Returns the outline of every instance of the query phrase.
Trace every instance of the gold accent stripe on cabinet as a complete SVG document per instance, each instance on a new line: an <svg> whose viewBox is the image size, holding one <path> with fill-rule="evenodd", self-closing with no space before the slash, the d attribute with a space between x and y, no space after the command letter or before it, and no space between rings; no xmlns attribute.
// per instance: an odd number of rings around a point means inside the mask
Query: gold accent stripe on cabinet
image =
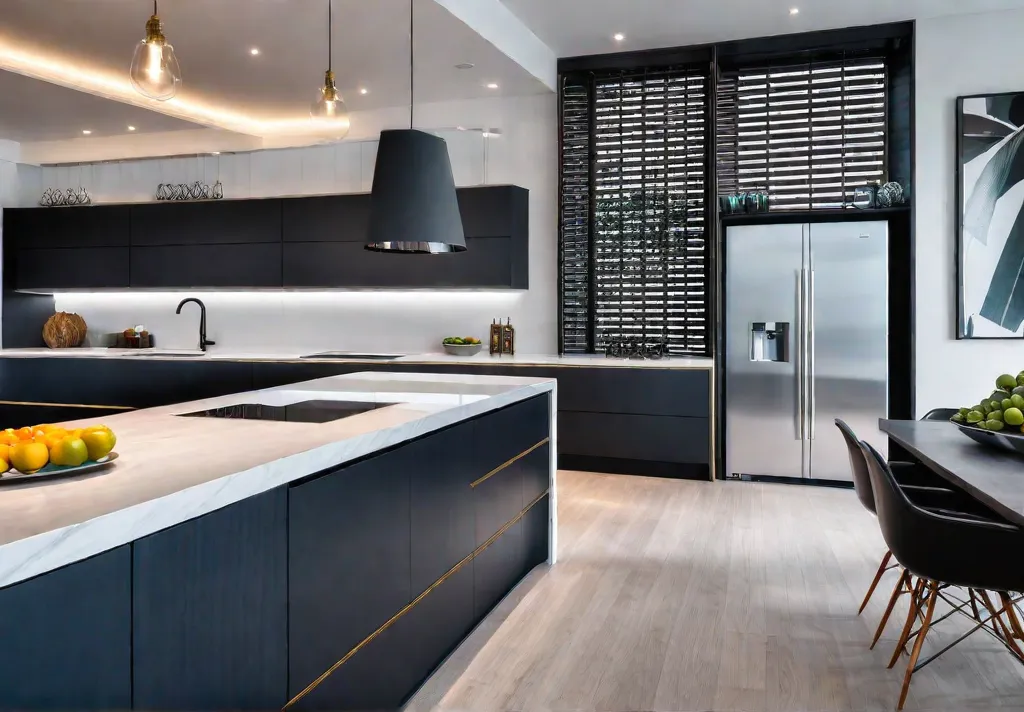
<svg viewBox="0 0 1024 712"><path fill-rule="evenodd" d="M519 513L504 525L481 545L454 566L376 630L358 644L320 676L285 704L282 710L287 710L305 697L358 652L391 626L445 581L484 551L511 527L515 524L548 494L550 490L545 490Z"/></svg>
<svg viewBox="0 0 1024 712"><path fill-rule="evenodd" d="M0 400L0 405L31 406L58 407L74 408L95 409L122 410L126 411L135 410L135 407L110 405L82 404L55 403L49 402L29 402Z"/></svg>
<svg viewBox="0 0 1024 712"><path fill-rule="evenodd" d="M545 437L544 439L522 452L495 468L482 477L470 484L470 488L475 488L491 477L497 474L517 461L531 453L540 447L548 443L551 438Z"/></svg>

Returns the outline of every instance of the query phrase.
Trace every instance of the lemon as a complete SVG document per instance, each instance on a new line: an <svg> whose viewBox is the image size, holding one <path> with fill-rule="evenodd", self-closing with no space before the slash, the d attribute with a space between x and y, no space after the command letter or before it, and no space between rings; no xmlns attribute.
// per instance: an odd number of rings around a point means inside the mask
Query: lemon
<svg viewBox="0 0 1024 712"><path fill-rule="evenodd" d="M86 447L89 460L98 460L110 453L114 446L116 439L114 435L111 431L104 429L88 429L81 434L81 439L84 443Z"/></svg>
<svg viewBox="0 0 1024 712"><path fill-rule="evenodd" d="M0 461L0 475L7 472L10 468L10 467L6 461Z"/></svg>
<svg viewBox="0 0 1024 712"><path fill-rule="evenodd" d="M54 445L50 447L50 463L63 466L78 466L83 464L89 457L88 449L84 441L80 438L75 438L70 436L62 439Z"/></svg>
<svg viewBox="0 0 1024 712"><path fill-rule="evenodd" d="M18 443L10 449L10 464L22 473L29 474L37 471L46 465L49 460L49 451L44 443L27 441Z"/></svg>

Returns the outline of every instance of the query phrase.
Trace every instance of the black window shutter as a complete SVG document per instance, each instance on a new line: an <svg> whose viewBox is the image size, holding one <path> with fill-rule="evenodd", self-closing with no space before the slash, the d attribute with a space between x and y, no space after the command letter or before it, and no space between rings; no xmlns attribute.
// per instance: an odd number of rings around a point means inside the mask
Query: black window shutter
<svg viewBox="0 0 1024 712"><path fill-rule="evenodd" d="M838 209L852 204L854 188L886 177L887 67L883 57L854 55L734 69L722 72L718 78L716 112L716 142L718 185L720 195L768 190L772 210Z"/></svg>
<svg viewBox="0 0 1024 712"><path fill-rule="evenodd" d="M565 353L602 352L610 342L626 339L647 343L665 342L670 354L706 355L710 354L706 186L707 160L707 72L696 68L672 66L619 71L563 75L560 94L561 143L560 268L561 349Z"/></svg>

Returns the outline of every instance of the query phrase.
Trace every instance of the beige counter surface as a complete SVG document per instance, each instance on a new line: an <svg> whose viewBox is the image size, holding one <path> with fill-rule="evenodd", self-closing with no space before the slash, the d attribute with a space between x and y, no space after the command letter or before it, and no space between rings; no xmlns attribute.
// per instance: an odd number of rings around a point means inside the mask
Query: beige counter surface
<svg viewBox="0 0 1024 712"><path fill-rule="evenodd" d="M273 488L340 465L462 421L554 389L554 380L515 377L373 372L342 375L287 386L114 415L102 418L117 434L118 461L105 470L66 479L0 486L0 588L107 550ZM397 404L322 424L177 416L184 413L242 403L285 405L306 400L341 400Z"/></svg>

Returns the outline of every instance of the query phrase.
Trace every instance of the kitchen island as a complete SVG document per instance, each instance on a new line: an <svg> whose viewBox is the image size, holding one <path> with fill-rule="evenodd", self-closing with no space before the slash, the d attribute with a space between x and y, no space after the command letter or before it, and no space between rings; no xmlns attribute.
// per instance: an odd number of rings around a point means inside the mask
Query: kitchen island
<svg viewBox="0 0 1024 712"><path fill-rule="evenodd" d="M107 471L63 480L0 487L0 709L387 709L399 706L474 626L532 567L555 558L554 437L555 383L544 379L438 374L356 373L182 404L132 411L103 418L118 434L119 461ZM273 410L277 417L304 401L359 403L376 409L323 423L180 416L209 409L224 414Z"/></svg>

